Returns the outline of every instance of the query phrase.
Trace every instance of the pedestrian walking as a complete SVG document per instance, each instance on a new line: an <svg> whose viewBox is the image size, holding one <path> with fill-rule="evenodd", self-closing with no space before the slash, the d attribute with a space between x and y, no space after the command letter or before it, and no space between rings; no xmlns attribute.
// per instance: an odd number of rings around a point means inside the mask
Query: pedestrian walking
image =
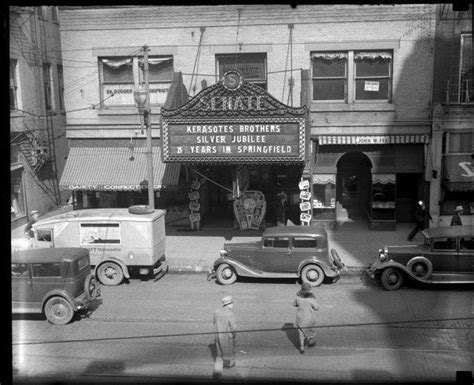
<svg viewBox="0 0 474 385"><path fill-rule="evenodd" d="M32 230L32 225L38 220L39 216L39 212L38 210L34 210L30 212L31 218L27 223L24 229L24 233L27 238L29 239L34 238L34 234Z"/></svg>
<svg viewBox="0 0 474 385"><path fill-rule="evenodd" d="M236 323L235 316L233 312L233 301L231 296L227 296L222 299L222 307L217 310L214 314L214 322L216 335L215 338L215 342L218 356L216 358L216 362L214 371L216 376L222 374L222 367L231 368L235 366L235 354L236 332Z"/></svg>
<svg viewBox="0 0 474 385"><path fill-rule="evenodd" d="M463 208L462 206L458 206L455 208L455 212L453 215L451 219L451 226L462 226L462 223L461 216L463 212Z"/></svg>
<svg viewBox="0 0 474 385"><path fill-rule="evenodd" d="M277 198L275 208L277 226L286 226L286 217L285 206L287 199L287 194L283 191L281 191L281 192L277 194Z"/></svg>
<svg viewBox="0 0 474 385"><path fill-rule="evenodd" d="M293 306L297 307L296 316L296 325L298 329L300 347L299 348L301 354L304 354L306 339L308 342L308 346L315 346L316 326L315 310L318 310L318 304L314 295L311 291L311 285L305 281L301 286L301 290L297 292L296 297L293 302Z"/></svg>
<svg viewBox="0 0 474 385"><path fill-rule="evenodd" d="M425 204L423 201L419 201L415 213L415 217L416 223L415 227L408 236L408 241L412 241L416 234L420 231L426 228L426 222L428 219L431 220L433 219L426 208Z"/></svg>

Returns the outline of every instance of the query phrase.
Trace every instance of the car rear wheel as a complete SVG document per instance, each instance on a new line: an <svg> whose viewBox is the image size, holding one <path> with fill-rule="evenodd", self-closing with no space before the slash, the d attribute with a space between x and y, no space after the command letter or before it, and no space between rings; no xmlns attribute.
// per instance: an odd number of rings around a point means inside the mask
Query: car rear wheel
<svg viewBox="0 0 474 385"><path fill-rule="evenodd" d="M389 290L390 291L399 289L403 284L404 280L404 276L402 272L398 269L394 268L386 268L382 273L380 279L381 283L385 290Z"/></svg>
<svg viewBox="0 0 474 385"><path fill-rule="evenodd" d="M95 277L91 274L90 274L86 277L84 287L85 295L87 300L92 300L96 298L98 296L99 290Z"/></svg>
<svg viewBox="0 0 474 385"><path fill-rule="evenodd" d="M345 266L335 249L331 249L331 252L330 252L332 259L334 265L339 269L341 269L345 267Z"/></svg>
<svg viewBox="0 0 474 385"><path fill-rule="evenodd" d="M57 296L49 299L46 303L44 308L44 312L46 317L50 323L60 325L64 325L70 322L74 315L74 310L72 306L66 299L62 297Z"/></svg>
<svg viewBox="0 0 474 385"><path fill-rule="evenodd" d="M315 287L321 285L325 277L324 273L321 267L318 266L313 264L311 264L304 267L301 272L301 278L302 282L306 282L308 283L313 287Z"/></svg>
<svg viewBox="0 0 474 385"><path fill-rule="evenodd" d="M99 266L97 273L98 278L100 282L104 285L110 286L119 285L123 281L124 275L121 267L117 264L113 262L105 262Z"/></svg>
<svg viewBox="0 0 474 385"><path fill-rule="evenodd" d="M235 282L237 278L237 275L234 270L233 267L227 264L223 264L219 265L216 271L216 278L219 283L223 285L227 285L231 284Z"/></svg>

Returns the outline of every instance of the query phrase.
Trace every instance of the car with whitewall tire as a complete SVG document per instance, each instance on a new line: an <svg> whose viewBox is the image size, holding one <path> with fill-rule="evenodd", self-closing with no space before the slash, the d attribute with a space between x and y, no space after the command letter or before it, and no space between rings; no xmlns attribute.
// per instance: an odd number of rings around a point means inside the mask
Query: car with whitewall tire
<svg viewBox="0 0 474 385"><path fill-rule="evenodd" d="M340 277L340 271L345 267L335 249L329 250L326 230L318 226L283 226L266 228L259 241L247 243L225 243L219 257L210 268L208 279L216 278L217 282L223 285L228 285L233 283L240 277L267 278L300 278L301 282L306 282L313 286L319 286L325 281L336 282Z"/></svg>
<svg viewBox="0 0 474 385"><path fill-rule="evenodd" d="M366 271L372 277L379 280L384 289L391 291L399 289L408 280L432 284L467 284L474 283L474 226L451 226L426 229L422 231L424 243L416 245L383 246Z"/></svg>

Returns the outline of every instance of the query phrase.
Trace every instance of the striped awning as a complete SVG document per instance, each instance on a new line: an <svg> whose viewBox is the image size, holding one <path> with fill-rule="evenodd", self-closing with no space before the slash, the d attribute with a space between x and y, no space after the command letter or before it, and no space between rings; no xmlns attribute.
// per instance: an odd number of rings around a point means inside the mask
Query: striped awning
<svg viewBox="0 0 474 385"><path fill-rule="evenodd" d="M425 135L357 135L320 135L311 137L313 140L317 140L320 145L341 145L352 144L356 145L379 144L401 144L424 143L429 143L429 137Z"/></svg>
<svg viewBox="0 0 474 385"><path fill-rule="evenodd" d="M146 147L136 147L132 148L126 147L74 147L70 150L60 182L60 188L68 190L111 191L140 191L147 176ZM180 164L174 163L163 163L161 159L161 147L153 147L153 160L154 190L160 190L167 187L175 187L179 180Z"/></svg>

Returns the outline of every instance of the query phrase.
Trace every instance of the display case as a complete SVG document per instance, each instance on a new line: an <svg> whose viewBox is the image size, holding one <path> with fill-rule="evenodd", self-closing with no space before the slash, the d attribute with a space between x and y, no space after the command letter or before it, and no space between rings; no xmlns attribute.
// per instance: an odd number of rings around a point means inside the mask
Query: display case
<svg viewBox="0 0 474 385"><path fill-rule="evenodd" d="M313 186L313 221L336 221L336 174L313 174L312 180Z"/></svg>
<svg viewBox="0 0 474 385"><path fill-rule="evenodd" d="M371 229L382 230L395 230L396 218L395 204L396 198L396 174L372 174L372 193L371 206L369 211L370 215L369 221Z"/></svg>

